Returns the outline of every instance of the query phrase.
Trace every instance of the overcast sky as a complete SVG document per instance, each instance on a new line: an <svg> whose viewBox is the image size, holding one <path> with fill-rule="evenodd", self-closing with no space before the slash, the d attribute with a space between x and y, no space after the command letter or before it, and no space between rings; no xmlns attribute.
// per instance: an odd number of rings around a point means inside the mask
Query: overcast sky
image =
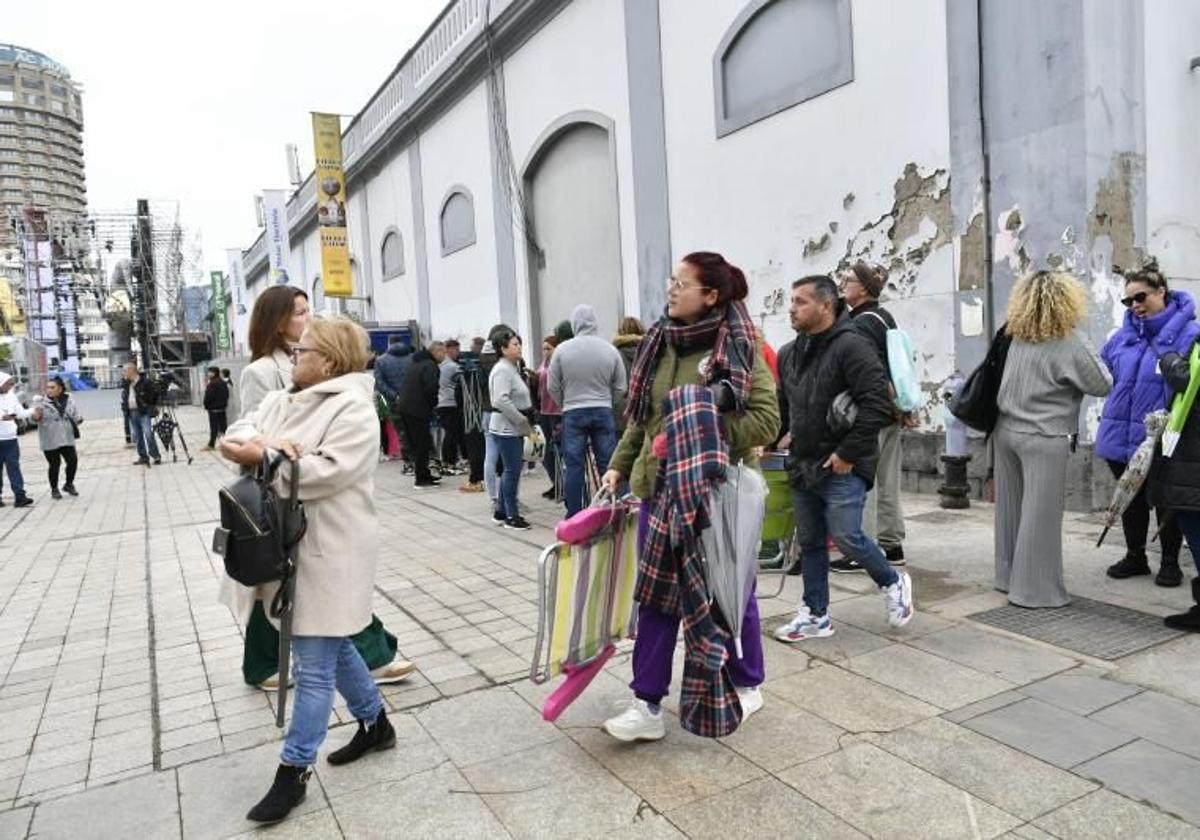
<svg viewBox="0 0 1200 840"><path fill-rule="evenodd" d="M44 53L70 69L72 78L83 85L85 159L89 208L94 211L133 211L137 197L179 200L185 227L201 230L207 269L225 269L224 248L251 245L257 235L252 196L265 188L288 188L285 143L298 144L303 175L312 169L311 111L356 114L442 8L446 0L394 0L390 2L290 0L215 0L185 4L133 0L32 2L5 4L0 39Z"/></svg>

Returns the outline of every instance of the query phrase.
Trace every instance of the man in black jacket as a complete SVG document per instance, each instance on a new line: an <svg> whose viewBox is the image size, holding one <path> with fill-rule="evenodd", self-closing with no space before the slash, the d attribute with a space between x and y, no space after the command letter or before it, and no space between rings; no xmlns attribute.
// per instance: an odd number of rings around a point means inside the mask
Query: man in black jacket
<svg viewBox="0 0 1200 840"><path fill-rule="evenodd" d="M209 421L210 435L206 449L213 450L219 436L223 435L227 428L227 417L226 413L229 401L229 388L224 380L218 367L212 366L207 369L207 381L203 401L203 406L208 414Z"/></svg>
<svg viewBox="0 0 1200 840"><path fill-rule="evenodd" d="M398 401L407 442L411 448L416 488L437 487L440 481L432 476L429 466L433 443L430 424L435 412L438 398L439 364L445 353L444 344L435 341L428 350L422 349L413 354L411 365L405 374Z"/></svg>
<svg viewBox="0 0 1200 840"><path fill-rule="evenodd" d="M892 419L879 433L879 452L874 489L868 495L864 513L864 532L875 540L893 566L905 565L903 546L905 531L900 495L902 471L902 425L907 425L911 418L902 418L893 408ZM887 281L887 269L858 261L842 278L841 290L852 322L872 344L885 371L889 370L887 339L888 330L897 328L896 321L889 311L879 304L879 297ZM831 562L831 570L835 572L862 572L862 566L847 558ZM889 404L892 397L889 375Z"/></svg>
<svg viewBox="0 0 1200 840"><path fill-rule="evenodd" d="M137 448L138 460L133 464L151 466L151 457L154 464L161 464L161 457L154 434L153 421L158 412L159 394L158 387L144 371L140 372L136 362L130 361L125 366L122 387L122 402L129 412L129 426Z"/></svg>
<svg viewBox="0 0 1200 840"><path fill-rule="evenodd" d="M891 419L886 373L871 345L846 317L837 316L838 289L829 275L812 275L793 283L790 317L799 337L780 351L781 410L791 439L788 463L797 532L802 551L803 601L794 619L776 631L776 638L788 643L833 635L833 629L828 612L829 559L826 542L829 535L845 556L861 564L884 593L890 626L901 627L914 615L911 582L907 573L893 569L877 545L862 533L863 505L875 478L879 430Z"/></svg>

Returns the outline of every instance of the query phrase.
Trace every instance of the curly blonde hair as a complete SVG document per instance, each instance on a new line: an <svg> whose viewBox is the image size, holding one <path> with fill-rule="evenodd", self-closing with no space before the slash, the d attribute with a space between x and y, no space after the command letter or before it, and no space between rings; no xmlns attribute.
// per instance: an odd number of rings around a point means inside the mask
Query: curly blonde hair
<svg viewBox="0 0 1200 840"><path fill-rule="evenodd" d="M1064 338L1082 322L1086 315L1086 293L1079 281L1069 272L1043 270L1027 276L1018 282L1012 292L1007 309L1007 332L1011 337L1030 343L1040 343Z"/></svg>

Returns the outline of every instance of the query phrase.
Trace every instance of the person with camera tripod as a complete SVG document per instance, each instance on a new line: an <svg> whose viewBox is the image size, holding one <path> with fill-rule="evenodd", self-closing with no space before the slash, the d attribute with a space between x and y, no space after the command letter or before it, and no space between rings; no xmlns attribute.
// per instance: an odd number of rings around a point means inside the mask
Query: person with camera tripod
<svg viewBox="0 0 1200 840"><path fill-rule="evenodd" d="M154 465L161 465L162 461L155 437L153 425L154 417L158 414L159 393L158 388L145 371L139 371L136 361L131 360L124 366L124 379L122 385L122 402L129 410L129 430L137 447L138 459L133 465L151 466L151 457Z"/></svg>

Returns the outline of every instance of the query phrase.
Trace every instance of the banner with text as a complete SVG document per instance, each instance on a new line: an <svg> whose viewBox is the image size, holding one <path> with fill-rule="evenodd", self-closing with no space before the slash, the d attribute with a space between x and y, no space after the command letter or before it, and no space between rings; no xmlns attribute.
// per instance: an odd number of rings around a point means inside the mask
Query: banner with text
<svg viewBox="0 0 1200 840"><path fill-rule="evenodd" d="M234 352L240 354L245 350L250 314L248 293L245 287L242 266L242 250L238 248L226 249L227 263L226 279L232 294L232 332L234 343Z"/></svg>
<svg viewBox="0 0 1200 840"><path fill-rule="evenodd" d="M346 198L339 115L334 114L312 113L315 159L316 210L321 249L322 279L325 296L330 297L350 297L353 293L353 288L346 222Z"/></svg>
<svg viewBox="0 0 1200 840"><path fill-rule="evenodd" d="M266 236L269 270L268 279L269 285L285 285L291 282L289 268L290 246L286 212L288 197L288 190L263 190Z"/></svg>
<svg viewBox="0 0 1200 840"><path fill-rule="evenodd" d="M227 307L229 302L225 286L224 274L220 271L210 271L211 289L211 305L213 317L212 323L217 353L223 355L227 353L230 346L228 326Z"/></svg>

